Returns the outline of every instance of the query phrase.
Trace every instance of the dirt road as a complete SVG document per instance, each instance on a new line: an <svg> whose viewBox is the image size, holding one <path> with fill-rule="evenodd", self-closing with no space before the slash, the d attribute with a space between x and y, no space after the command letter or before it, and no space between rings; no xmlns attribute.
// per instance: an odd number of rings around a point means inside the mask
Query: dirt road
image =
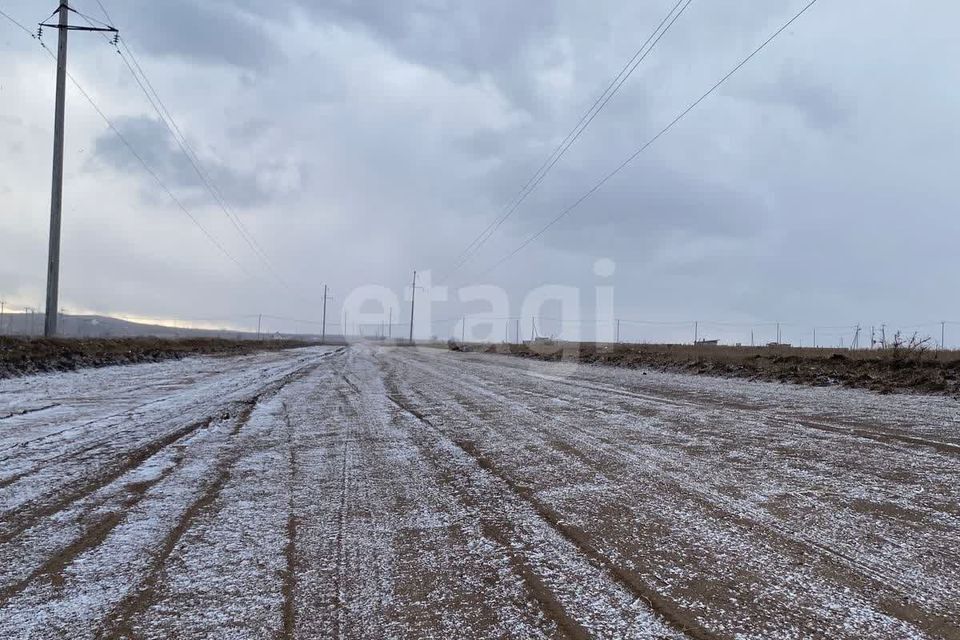
<svg viewBox="0 0 960 640"><path fill-rule="evenodd" d="M947 398L891 396L591 367L579 368L493 356L353 346L110 368L0 382L0 637L276 638L960 638L960 404Z"/></svg>

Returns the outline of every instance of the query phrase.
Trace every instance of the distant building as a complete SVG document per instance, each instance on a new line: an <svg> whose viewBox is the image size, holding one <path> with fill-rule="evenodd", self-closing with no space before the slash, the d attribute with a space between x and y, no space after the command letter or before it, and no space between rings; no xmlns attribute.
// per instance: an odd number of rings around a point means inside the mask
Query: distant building
<svg viewBox="0 0 960 640"><path fill-rule="evenodd" d="M716 346L719 344L719 340L715 339L712 340L702 339L701 340L697 340L695 344L699 346Z"/></svg>

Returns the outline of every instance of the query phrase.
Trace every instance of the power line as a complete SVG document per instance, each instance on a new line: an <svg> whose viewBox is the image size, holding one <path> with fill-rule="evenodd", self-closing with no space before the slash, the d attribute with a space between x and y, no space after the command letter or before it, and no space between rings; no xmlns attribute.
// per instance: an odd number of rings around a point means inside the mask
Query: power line
<svg viewBox="0 0 960 640"><path fill-rule="evenodd" d="M676 4L671 8L647 39L613 79L571 130L552 152L497 219L489 225L461 252L448 276L454 273L474 256L502 225L539 186L554 167L616 94L637 68L647 57L663 37L689 6L692 0L677 0Z"/></svg>
<svg viewBox="0 0 960 640"><path fill-rule="evenodd" d="M285 288L290 289L289 285L282 278L262 248L235 213L230 210L220 190L213 182L197 155L161 98L124 38L116 40L110 40L140 89L166 129L201 180L208 192L227 218L255 255L267 268L273 277ZM96 1L107 20L112 20L101 1ZM79 12L73 11L89 22L94 19ZM127 53L126 57L120 49L120 45Z"/></svg>
<svg viewBox="0 0 960 640"><path fill-rule="evenodd" d="M722 85L765 48L784 31L809 10L819 0L811 0L805 6L758 47L741 61L706 92L677 116L667 125L612 171L605 176L572 204L562 211L537 232L522 242L518 247L484 271L482 275L492 271L516 255L535 240L542 236L549 229L604 186L609 180L618 174L718 89Z"/></svg>
<svg viewBox="0 0 960 640"><path fill-rule="evenodd" d="M38 39L36 34L21 23L8 14L2 10L0 10L0 15L22 30L33 39Z"/></svg>
<svg viewBox="0 0 960 640"><path fill-rule="evenodd" d="M222 254L234 263L249 277L254 278L256 277L246 269L243 264L228 251L176 196L136 150L89 94L68 70L66 75L73 85L92 107L97 114L101 118L147 172L175 204ZM56 56L46 45L42 40L17 21L1 10L0 14L33 38L38 40L44 51L56 61Z"/></svg>
<svg viewBox="0 0 960 640"><path fill-rule="evenodd" d="M288 286L279 274L265 252L236 213L229 209L222 192L212 180L209 173L202 164L198 156L178 126L123 37L118 42L128 52L125 57L118 47L117 51L159 117L217 204L224 214L260 261L267 267L281 284ZM156 100L155 104L151 98L151 92Z"/></svg>

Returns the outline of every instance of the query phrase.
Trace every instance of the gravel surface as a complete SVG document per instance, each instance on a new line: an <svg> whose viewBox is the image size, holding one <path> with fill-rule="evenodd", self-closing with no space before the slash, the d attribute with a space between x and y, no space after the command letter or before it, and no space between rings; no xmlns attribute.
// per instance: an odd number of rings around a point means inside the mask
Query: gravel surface
<svg viewBox="0 0 960 640"><path fill-rule="evenodd" d="M939 396L885 396L857 390L814 388L416 349L355 345L95 369L0 381L0 638L447 638L960 638L960 402Z"/></svg>

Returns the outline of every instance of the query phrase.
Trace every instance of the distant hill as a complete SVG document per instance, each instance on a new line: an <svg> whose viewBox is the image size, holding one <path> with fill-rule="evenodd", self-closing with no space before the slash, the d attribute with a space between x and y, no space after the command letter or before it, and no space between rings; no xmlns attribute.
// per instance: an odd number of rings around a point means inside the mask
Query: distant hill
<svg viewBox="0 0 960 640"><path fill-rule="evenodd" d="M150 337L169 338L202 337L234 339L256 339L257 333L246 331L184 328L140 323L99 315L61 315L59 323L59 335L64 337L85 338L130 337ZM44 314L5 313L0 321L0 335L42 335L44 326ZM319 336L311 334L265 333L261 337L265 339L273 338L284 339L319 339Z"/></svg>

